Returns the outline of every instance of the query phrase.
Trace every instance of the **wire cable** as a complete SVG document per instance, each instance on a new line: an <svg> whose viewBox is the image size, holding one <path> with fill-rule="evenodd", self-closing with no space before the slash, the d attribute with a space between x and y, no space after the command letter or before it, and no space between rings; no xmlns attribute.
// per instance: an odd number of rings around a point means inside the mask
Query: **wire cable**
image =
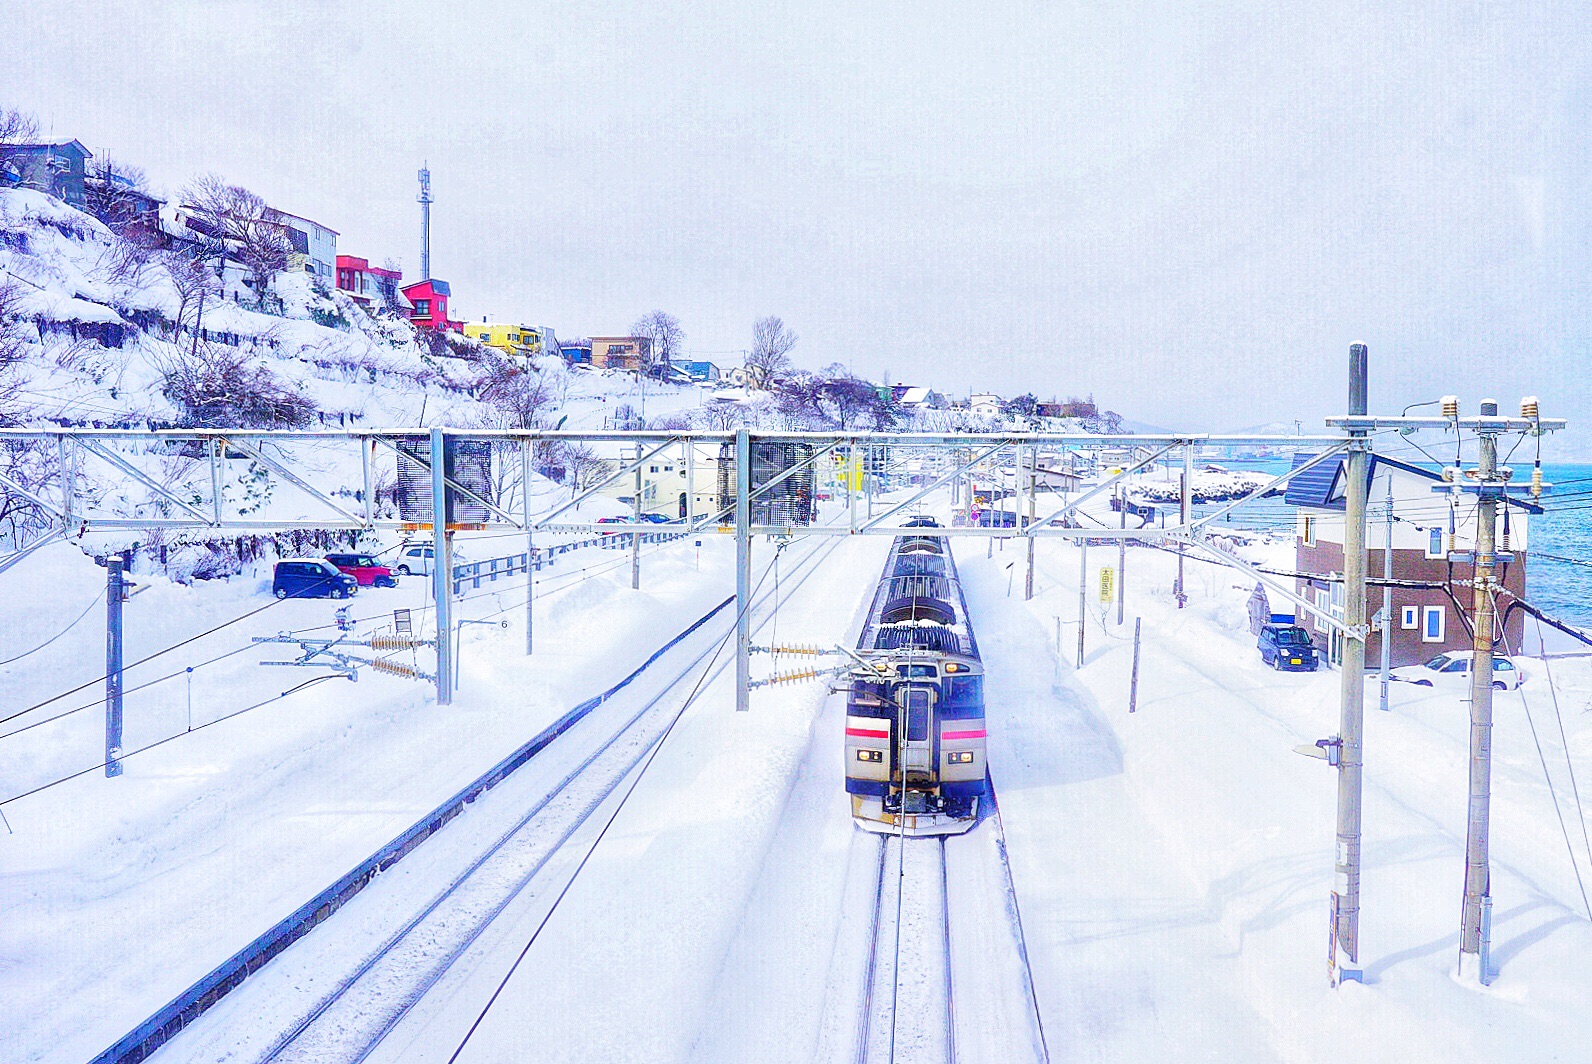
<svg viewBox="0 0 1592 1064"><path fill-rule="evenodd" d="M64 629L41 644L26 652L0 662L0 667L6 666L29 656L49 646L68 633L103 599L106 592L103 588L83 611Z"/></svg>

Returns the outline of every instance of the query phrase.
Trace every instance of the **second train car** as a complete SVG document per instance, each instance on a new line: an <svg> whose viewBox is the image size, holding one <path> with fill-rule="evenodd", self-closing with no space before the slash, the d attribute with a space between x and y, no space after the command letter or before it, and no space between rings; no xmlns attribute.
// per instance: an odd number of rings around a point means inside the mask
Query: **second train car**
<svg viewBox="0 0 1592 1064"><path fill-rule="evenodd" d="M870 831L913 835L955 834L971 829L986 791L986 736L982 665L947 540L927 528L894 540L856 649L856 662L850 670L845 734L846 784L856 822Z"/></svg>

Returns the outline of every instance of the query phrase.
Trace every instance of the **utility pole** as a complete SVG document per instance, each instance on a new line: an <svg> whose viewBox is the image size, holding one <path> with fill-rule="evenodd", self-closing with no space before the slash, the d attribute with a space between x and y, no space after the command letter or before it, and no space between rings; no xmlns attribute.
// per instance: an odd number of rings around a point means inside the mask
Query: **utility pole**
<svg viewBox="0 0 1592 1064"><path fill-rule="evenodd" d="M1192 461L1192 440L1184 443L1183 456L1183 467L1180 494L1180 519L1185 535L1191 523ZM1185 563L1184 555L1185 545L1180 541L1178 545L1178 566L1176 584L1176 598L1178 609L1185 608L1187 601L1184 567Z"/></svg>
<svg viewBox="0 0 1592 1064"><path fill-rule="evenodd" d="M1391 582L1393 570L1394 501L1391 472L1388 474L1385 508L1385 539L1383 565L1384 585L1383 589L1380 658L1380 694L1379 707L1381 711L1389 711L1391 644L1394 628L1391 612Z"/></svg>
<svg viewBox="0 0 1592 1064"><path fill-rule="evenodd" d="M635 458L637 462L635 476L635 492L633 502L633 516L634 528L631 535L631 565L632 589L640 589L640 555L643 476L640 463L643 452L642 445L637 442Z"/></svg>
<svg viewBox="0 0 1592 1064"><path fill-rule="evenodd" d="M1037 517L1037 473L1038 447L1036 443L1029 448L1028 523L1032 527ZM1028 534L1027 539L1026 558L1025 600L1031 600L1034 592L1034 580L1036 537Z"/></svg>
<svg viewBox="0 0 1592 1064"><path fill-rule="evenodd" d="M431 194L429 168L424 164L418 175L420 190L417 200L422 208L421 280L431 280L430 265L430 209L433 198Z"/></svg>
<svg viewBox="0 0 1592 1064"><path fill-rule="evenodd" d="M1459 974L1487 984L1491 902L1490 891L1489 840L1491 755L1493 700L1493 648L1495 572L1495 537L1498 499L1504 492L1497 468L1497 431L1482 425L1478 431L1479 449L1477 527L1474 560L1474 628L1471 688L1470 765L1465 880ZM1489 399L1481 403L1481 418L1497 417L1497 401Z"/></svg>
<svg viewBox="0 0 1592 1064"><path fill-rule="evenodd" d="M750 600L751 532L751 444L749 430L742 428L736 431L736 490L735 513L736 555L736 709L743 712L749 710Z"/></svg>
<svg viewBox="0 0 1592 1064"><path fill-rule="evenodd" d="M447 528L446 444L442 428L430 429L430 447L433 547L434 552L432 577L434 606L436 615L436 650L437 656L436 689L438 705L451 705L453 691L451 598L452 594L451 534Z"/></svg>
<svg viewBox="0 0 1592 1064"><path fill-rule="evenodd" d="M1358 970L1340 965L1337 950L1341 950L1352 966L1357 964L1360 896L1363 765L1362 739L1365 683L1366 529L1368 448L1364 429L1349 429L1353 442L1346 458L1345 488L1344 575L1345 587L1344 624L1349 632L1343 641L1337 827L1333 934L1333 985L1343 978L1360 979ZM1365 345L1355 344L1349 350L1349 416L1366 416L1368 405L1368 353Z"/></svg>
<svg viewBox="0 0 1592 1064"><path fill-rule="evenodd" d="M1125 596L1125 569L1126 541L1125 537L1118 537L1119 553L1118 578L1116 587L1117 607L1117 623L1120 627L1124 622ZM1118 491L1120 500L1119 507L1119 529L1125 529L1127 499L1124 489L1119 484Z"/></svg>
<svg viewBox="0 0 1592 1064"><path fill-rule="evenodd" d="M533 655L533 617L535 558L534 535L530 494L531 478L531 446L529 440L521 440L522 504L522 515L526 536L526 598L525 602L526 638L526 655Z"/></svg>
<svg viewBox="0 0 1592 1064"><path fill-rule="evenodd" d="M1087 541L1081 537L1078 540L1080 552L1079 587L1079 604L1076 667L1082 669L1084 662L1085 626L1087 603Z"/></svg>
<svg viewBox="0 0 1592 1064"><path fill-rule="evenodd" d="M123 581L124 558L118 554L106 558L107 578L106 709L105 772L108 778L120 776L123 771L120 761L123 725L123 604L125 600Z"/></svg>

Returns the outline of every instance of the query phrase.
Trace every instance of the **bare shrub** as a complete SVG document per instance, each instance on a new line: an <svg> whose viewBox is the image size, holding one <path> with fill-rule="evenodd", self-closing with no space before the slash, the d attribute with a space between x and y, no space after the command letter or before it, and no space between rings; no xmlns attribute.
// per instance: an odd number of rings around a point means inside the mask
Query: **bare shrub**
<svg viewBox="0 0 1592 1064"><path fill-rule="evenodd" d="M282 382L267 366L252 363L249 357L232 347L209 343L196 343L190 352L178 355L164 370L163 395L181 410L188 427L225 428L297 428L309 422L317 412L313 401L302 392Z"/></svg>

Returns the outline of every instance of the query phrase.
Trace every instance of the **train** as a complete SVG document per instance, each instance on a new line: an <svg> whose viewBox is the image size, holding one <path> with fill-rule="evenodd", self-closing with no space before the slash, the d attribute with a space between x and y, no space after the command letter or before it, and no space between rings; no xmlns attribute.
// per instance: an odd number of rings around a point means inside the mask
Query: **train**
<svg viewBox="0 0 1592 1064"><path fill-rule="evenodd" d="M845 743L846 784L856 825L874 832L919 836L959 834L974 827L987 789L986 732L983 668L947 537L935 534L932 518L914 518L917 530L894 539L847 673Z"/></svg>

